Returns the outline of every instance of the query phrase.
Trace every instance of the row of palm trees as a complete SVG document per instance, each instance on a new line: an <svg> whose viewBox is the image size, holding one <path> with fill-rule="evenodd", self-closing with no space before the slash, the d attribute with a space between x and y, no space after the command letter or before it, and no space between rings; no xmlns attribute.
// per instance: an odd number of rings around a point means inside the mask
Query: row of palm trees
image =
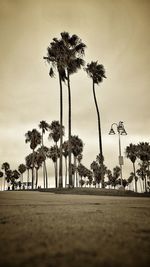
<svg viewBox="0 0 150 267"><path fill-rule="evenodd" d="M17 170L11 170L9 163L6 162L2 164L2 170L5 172L0 171L0 178L4 177L4 189L5 187L5 181L12 184L12 189L18 187L21 189L24 184L26 184L28 189L30 184L33 189L38 187L38 172L41 167L43 170L43 182L44 188L48 188L48 178L46 164L46 159L51 158L54 164L55 174L55 187L59 186L58 173L58 160L60 157L60 148L57 144L60 138L60 125L58 121L53 121L50 125L44 121L40 121L39 127L44 135L45 131L49 131L48 137L56 143L49 148L44 145L44 139L38 130L34 129L32 131L28 131L25 135L25 141L30 142L30 146L33 151L25 159L25 164L20 164ZM80 186L89 186L115 188L119 185L121 185L120 172L120 167L116 166L112 171L106 167L102 161L101 154L97 156L95 161L92 162L89 169L81 163L82 160L83 144L82 140L77 136L71 136L71 152L74 162L71 166L73 186L79 187ZM137 186L138 180L141 188L141 191L146 192L150 185L150 173L149 169L150 155L150 146L148 142L143 142L136 145L132 144L126 147L125 151L126 157L130 159L133 165L133 170L128 179L123 179L123 186L133 190L133 182L134 184L134 191L137 192ZM64 157L65 165L64 186L68 187L68 172L67 159L69 154L68 141L64 141L62 145L62 153ZM27 176L26 183L23 182L23 175L27 170ZM32 180L31 183L29 174L30 170L32 175ZM138 164L138 170L135 166L136 160ZM63 128L63 136L64 134L64 126Z"/></svg>
<svg viewBox="0 0 150 267"><path fill-rule="evenodd" d="M85 62L83 59L85 52L86 45L82 41L76 34L71 35L67 32L62 32L60 35L60 39L54 37L47 49L47 54L44 58L50 66L49 74L52 79L55 75L55 70L57 71L59 80L60 94L60 126L62 129L63 123L63 83L67 83L68 91L68 151L68 157L69 165L68 163L69 179L69 185L71 186L73 185L71 165L72 164L71 159L71 137L72 133L71 120L71 116L72 112L71 107L71 76L75 73L80 69L85 66ZM97 102L95 91L95 84L98 84L103 81L103 78L106 78L105 73L104 67L96 61L91 63L87 65L84 69L92 80L93 93L97 114L98 121L99 139L99 152L103 161L102 143L100 121L100 115ZM60 153L59 176L59 187L62 187L62 150L63 136L61 133L60 140Z"/></svg>
<svg viewBox="0 0 150 267"><path fill-rule="evenodd" d="M133 172L130 173L130 175L129 180L134 181L135 185L135 192L137 192L137 185L138 177L140 177L142 181L141 190L147 192L147 188L149 187L150 177L150 144L147 142L141 142L138 144L131 144L128 146L127 146L125 151L126 157L130 159L132 163L133 167ZM136 161L138 163L138 167L136 170Z"/></svg>

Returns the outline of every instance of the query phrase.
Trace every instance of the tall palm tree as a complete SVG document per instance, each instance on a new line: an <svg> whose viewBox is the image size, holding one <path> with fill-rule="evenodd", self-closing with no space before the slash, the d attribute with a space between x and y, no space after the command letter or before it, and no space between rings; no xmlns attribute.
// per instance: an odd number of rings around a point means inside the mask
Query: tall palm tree
<svg viewBox="0 0 150 267"><path fill-rule="evenodd" d="M57 166L57 161L60 155L60 152L57 145L55 145L51 147L50 148L47 154L47 157L52 159L52 160L54 164L55 174L55 185L57 189L58 185L58 181Z"/></svg>
<svg viewBox="0 0 150 267"><path fill-rule="evenodd" d="M68 103L69 107L68 112L68 142L69 140L68 147L69 169L69 185L72 186L72 179L71 160L71 92L70 79L70 75L74 74L75 73L83 66L84 66L84 61L82 58L84 54L85 48L86 46L77 35L73 34L75 35L70 36L68 32L65 32L61 33L61 36L64 47L65 55L64 60L66 72L68 89Z"/></svg>
<svg viewBox="0 0 150 267"><path fill-rule="evenodd" d="M84 60L82 58L84 54L84 51L86 46L85 45L78 36L74 34L75 35L70 36L68 32L62 32L61 35L61 39L59 40L56 38L53 39L56 44L59 48L59 52L61 56L61 61L60 59L61 64L61 68L63 75L64 79L68 80L67 81L68 91L68 103L69 107L68 112L68 133L69 147L68 145L69 151L69 156L68 154L69 160L69 183L71 187L72 185L72 181L71 160L71 94L70 79L70 75L77 72L84 64Z"/></svg>
<svg viewBox="0 0 150 267"><path fill-rule="evenodd" d="M126 157L130 159L133 165L133 169L135 184L135 192L137 192L137 184L136 173L135 164L137 157L137 150L138 152L137 146L131 143L131 144L128 145L130 146L127 146L125 151Z"/></svg>
<svg viewBox="0 0 150 267"><path fill-rule="evenodd" d="M21 176L21 182L23 185L23 174L26 170L27 169L25 164L20 164L18 167L18 171L20 172Z"/></svg>
<svg viewBox="0 0 150 267"><path fill-rule="evenodd" d="M7 172L10 168L10 164L8 162L4 162L2 165L1 169L4 170L5 174L4 179L4 191L5 189L5 184L6 174Z"/></svg>
<svg viewBox="0 0 150 267"><path fill-rule="evenodd" d="M98 64L97 60L96 62L92 61L91 63L87 64L87 67L85 69L88 75L92 80L92 84L94 100L96 108L97 114L98 123L99 139L99 150L102 160L103 158L102 142L101 127L100 114L96 97L95 88L95 84L99 85L103 80L103 78L106 78L105 74L105 70L103 66L104 65ZM102 187L104 187L104 183L103 178L102 176ZM103 166L103 161L102 164Z"/></svg>
<svg viewBox="0 0 150 267"><path fill-rule="evenodd" d="M40 121L39 127L42 131L42 146L41 146L43 149L44 145L44 136L45 132L49 130L49 124L45 121L41 120L43 121ZM44 187L45 189L45 184L47 189L48 185L48 180L47 173L46 162L46 158L43 163L43 175Z"/></svg>
<svg viewBox="0 0 150 267"><path fill-rule="evenodd" d="M41 140L42 138L40 133L35 129L31 130L33 131L28 131L25 135L25 139L26 137L25 142L27 143L29 142L30 143L30 147L32 150L32 190L34 187L34 164L35 152L35 148L39 145L41 144Z"/></svg>
<svg viewBox="0 0 150 267"><path fill-rule="evenodd" d="M50 44L47 49L47 56L43 58L49 63L50 67L50 69L49 74L52 79L55 75L55 69L57 69L59 79L60 95L60 127L62 130L63 126L63 97L62 82L65 82L67 78L66 75L64 67L64 55L62 46L62 42L56 38L53 38L53 40ZM63 133L61 133L60 138L60 155L59 174L59 187L62 187L63 185L63 180L62 156L62 149L63 137Z"/></svg>

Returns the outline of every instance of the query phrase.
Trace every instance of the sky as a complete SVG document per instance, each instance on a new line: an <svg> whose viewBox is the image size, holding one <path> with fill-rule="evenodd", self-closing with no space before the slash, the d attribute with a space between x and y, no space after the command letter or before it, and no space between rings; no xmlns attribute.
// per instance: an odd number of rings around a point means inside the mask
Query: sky
<svg viewBox="0 0 150 267"><path fill-rule="evenodd" d="M10 163L12 168L16 168L20 163L24 163L25 156L30 153L29 145L25 143L25 133L29 130L36 128L41 120L45 120L50 123L54 120L59 120L59 84L57 75L52 80L48 75L49 67L42 57L46 55L47 47L54 37L60 37L60 32L67 31L71 34L77 34L87 46L84 58L86 62L97 61L105 67L107 78L96 89L97 98L100 110L101 118L102 138L105 163L111 169L118 164L118 135L112 136L108 135L112 123L123 122L128 135L121 138L122 154L124 155L125 147L131 142L136 144L141 141L149 141L150 123L149 109L150 91L150 33L149 29L150 23L150 0L54 0L0 0L0 46L0 128L0 164L6 161ZM98 153L98 140L97 117L92 92L92 83L85 72L82 70L71 77L72 108L72 134L78 135L84 141L84 155L83 162L88 168ZM68 114L68 104L67 85L63 86L65 138L67 140ZM127 179L132 169L130 161L124 158L123 177ZM48 162L49 175L53 175L52 162ZM46 138L45 144L49 146L54 145Z"/></svg>

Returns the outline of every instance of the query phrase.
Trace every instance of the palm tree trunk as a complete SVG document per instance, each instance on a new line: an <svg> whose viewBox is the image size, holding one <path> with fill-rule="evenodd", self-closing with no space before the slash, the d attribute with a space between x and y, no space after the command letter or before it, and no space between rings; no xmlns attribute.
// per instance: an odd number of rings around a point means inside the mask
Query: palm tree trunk
<svg viewBox="0 0 150 267"><path fill-rule="evenodd" d="M27 169L27 190L29 187L29 169Z"/></svg>
<svg viewBox="0 0 150 267"><path fill-rule="evenodd" d="M99 148L101 160L102 160L101 165L102 171L103 169L103 158L102 143L101 128L100 118L100 114L97 102L95 91L94 80L93 81L93 92L94 100L96 108L97 114L98 123L99 139ZM101 172L102 174L102 188L104 188L104 181L103 172Z"/></svg>
<svg viewBox="0 0 150 267"><path fill-rule="evenodd" d="M47 173L46 160L44 160L44 164L45 174L45 178L46 188L48 188L48 177Z"/></svg>
<svg viewBox="0 0 150 267"><path fill-rule="evenodd" d="M55 186L57 189L57 159L55 163L54 161L55 174Z"/></svg>
<svg viewBox="0 0 150 267"><path fill-rule="evenodd" d="M60 126L61 130L60 139L60 157L59 172L59 187L62 188L63 186L63 176L62 178L63 171L62 156L62 150L63 136L62 132L63 120L63 102L62 87L62 83L60 74L59 72L59 76L60 92Z"/></svg>
<svg viewBox="0 0 150 267"><path fill-rule="evenodd" d="M67 75L68 91L68 106L69 104L68 113L68 164L69 180L69 186L72 186L72 176L71 161L71 95L70 82L69 71L67 71Z"/></svg>
<svg viewBox="0 0 150 267"><path fill-rule="evenodd" d="M43 164L43 186L45 189L45 172L44 161Z"/></svg>
<svg viewBox="0 0 150 267"><path fill-rule="evenodd" d="M133 161L133 169L134 173L135 185L135 192L137 192L137 185L136 176L135 163Z"/></svg>
<svg viewBox="0 0 150 267"><path fill-rule="evenodd" d="M67 184L67 157L65 157L65 188Z"/></svg>
<svg viewBox="0 0 150 267"><path fill-rule="evenodd" d="M4 192L5 190L5 175L4 177Z"/></svg>
<svg viewBox="0 0 150 267"><path fill-rule="evenodd" d="M142 191L142 183L140 178L139 180L140 185L141 193Z"/></svg>
<svg viewBox="0 0 150 267"><path fill-rule="evenodd" d="M77 188L77 161L75 155L74 157L74 162L75 170L75 174L76 186Z"/></svg>
<svg viewBox="0 0 150 267"><path fill-rule="evenodd" d="M38 178L38 169L36 167L36 181L35 186L37 190Z"/></svg>
<svg viewBox="0 0 150 267"><path fill-rule="evenodd" d="M147 179L146 174L144 179L145 185L145 192L147 192Z"/></svg>
<svg viewBox="0 0 150 267"><path fill-rule="evenodd" d="M45 172L45 167L43 162L43 187L45 188L46 177L44 176L46 175ZM44 139L43 141L44 138L43 137L44 133L42 128L42 148L44 145Z"/></svg>
<svg viewBox="0 0 150 267"><path fill-rule="evenodd" d="M32 163L32 189L34 189L34 179L35 181L34 174L34 148L33 150Z"/></svg>

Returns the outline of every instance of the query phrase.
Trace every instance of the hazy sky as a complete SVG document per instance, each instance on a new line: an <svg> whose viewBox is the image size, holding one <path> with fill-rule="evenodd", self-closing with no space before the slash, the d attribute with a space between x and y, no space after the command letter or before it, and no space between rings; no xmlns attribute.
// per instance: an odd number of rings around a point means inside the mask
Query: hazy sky
<svg viewBox="0 0 150 267"><path fill-rule="evenodd" d="M38 126L41 120L51 121L59 119L59 86L57 76L54 80L48 76L49 66L43 61L43 57L46 53L46 49L53 37L59 37L60 32L67 31L71 34L77 34L87 46L85 58L86 62L97 61L105 66L107 79L96 88L97 96L101 113L101 121L103 140L103 147L106 164L111 168L118 164L118 137L108 135L111 124L123 120L128 135L122 138L122 151L130 142L135 143L142 141L149 141L150 123L149 109L150 93L150 23L150 0L144 0L46 0L0 0L0 46L0 140L0 162L8 161L14 169L24 161L25 156L30 152L29 145L25 143L24 133ZM81 71L71 77L72 101L72 134L76 134L84 140L84 158L83 163L88 167L98 153L97 117L93 99L91 83L85 72ZM64 85L64 123L66 127L66 140L67 138L67 114L68 110L67 93L67 87ZM123 170L126 177L132 169L129 161L125 159ZM49 163L49 169L53 166ZM49 142L49 146L53 144Z"/></svg>

